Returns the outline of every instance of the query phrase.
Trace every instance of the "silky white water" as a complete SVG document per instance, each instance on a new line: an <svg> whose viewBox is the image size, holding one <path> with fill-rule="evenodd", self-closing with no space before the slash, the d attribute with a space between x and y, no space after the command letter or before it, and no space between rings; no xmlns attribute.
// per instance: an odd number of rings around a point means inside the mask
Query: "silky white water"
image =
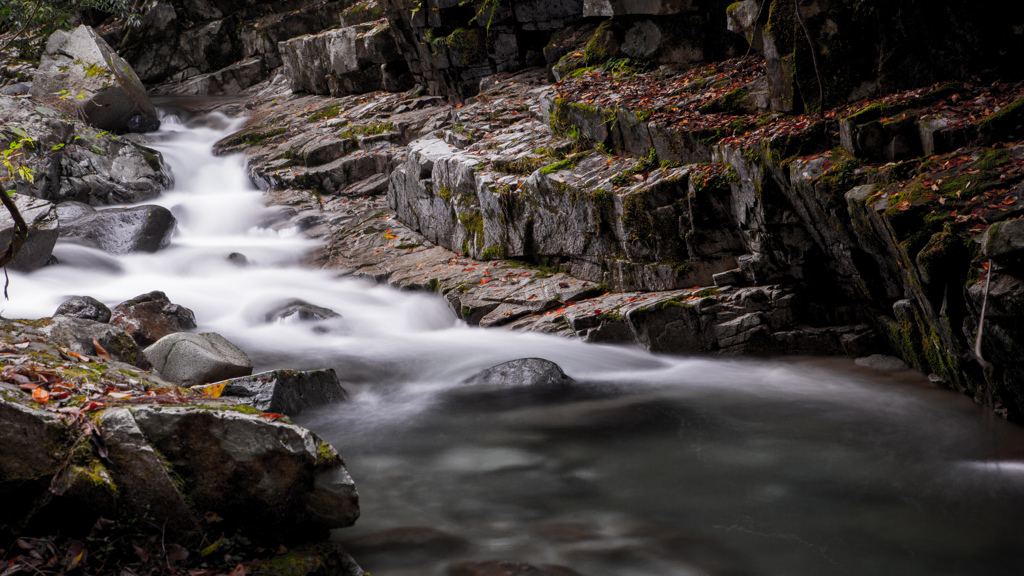
<svg viewBox="0 0 1024 576"><path fill-rule="evenodd" d="M195 312L200 332L218 332L245 350L259 370L335 368L353 396L349 402L305 413L295 420L317 431L344 455L360 490L363 515L356 527L335 531L334 538L346 541L391 528L418 526L442 530L463 540L462 546L370 548L357 558L373 575L442 574L450 563L471 559L502 559L567 565L584 575L803 574L1019 574L1024 551L1024 436L1018 428L992 419L962 396L925 387L921 378L872 376L840 361L751 361L654 356L636 348L589 345L552 337L462 326L439 296L402 292L299 267L302 255L316 246L295 230L276 231L256 226L267 209L245 178L241 158L213 157L212 144L241 126L240 121L214 115L183 121L169 115L151 143L171 165L176 187L157 200L179 219L172 245L159 253L112 257L92 249L60 243L54 252L61 263L29 274L10 273L10 300L2 304L5 318L48 317L68 296L89 295L111 305L156 289ZM558 398L451 396L463 378L491 365L522 357L546 357L582 383L579 393ZM342 317L315 323L265 321L274 306L296 298L337 311ZM242 268L227 260L230 253L244 254L250 264Z"/></svg>

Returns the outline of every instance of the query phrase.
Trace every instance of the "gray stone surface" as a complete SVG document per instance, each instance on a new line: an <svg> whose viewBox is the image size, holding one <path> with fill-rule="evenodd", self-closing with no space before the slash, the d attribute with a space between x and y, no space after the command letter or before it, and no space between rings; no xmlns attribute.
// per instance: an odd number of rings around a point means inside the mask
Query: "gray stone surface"
<svg viewBox="0 0 1024 576"><path fill-rule="evenodd" d="M62 99L79 107L87 122L98 128L115 132L150 132L159 128L160 122L143 85L130 66L114 52L112 48L89 27L82 25L71 32L57 31L48 40L45 52L31 89L32 96L37 99Z"/></svg>
<svg viewBox="0 0 1024 576"><path fill-rule="evenodd" d="M232 398L263 411L294 416L306 409L318 407L346 400L348 395L333 369L307 371L275 370L215 383L199 388L199 390L223 386L221 397Z"/></svg>
<svg viewBox="0 0 1024 576"><path fill-rule="evenodd" d="M293 321L310 322L341 317L338 313L330 309L312 304L300 299L294 299L275 306L265 314L265 318L267 322Z"/></svg>
<svg viewBox="0 0 1024 576"><path fill-rule="evenodd" d="M369 92L384 89L382 65L402 60L388 24L377 22L323 32L319 34L298 37L281 43L279 47L284 66L283 73L289 79L292 90L336 96ZM390 82L392 88L398 88L393 72Z"/></svg>
<svg viewBox="0 0 1024 576"><path fill-rule="evenodd" d="M105 323L68 316L55 316L50 324L43 328L44 335L77 353L92 356L98 355L93 339L100 344L113 359L145 369L150 368L150 363L137 343L121 328Z"/></svg>
<svg viewBox="0 0 1024 576"><path fill-rule="evenodd" d="M28 235L15 258L9 265L13 269L21 271L31 271L43 267L48 263L58 236L58 221L56 207L48 201L22 194L13 194L12 198L29 230ZM0 251L4 251L14 236L15 227L13 218L6 208L0 207Z"/></svg>
<svg viewBox="0 0 1024 576"><path fill-rule="evenodd" d="M252 363L244 352L218 334L212 333L203 333L197 334L180 332L165 336L144 350L145 356L163 378L187 386L193 386L251 374L253 367Z"/></svg>
<svg viewBox="0 0 1024 576"><path fill-rule="evenodd" d="M106 305L92 297L86 296L75 296L62 303L54 312L54 316L67 316L102 323L106 323L110 321L111 315L111 311Z"/></svg>
<svg viewBox="0 0 1024 576"><path fill-rule="evenodd" d="M61 204L67 201L83 202L94 206L136 204L153 199L172 184L172 179L160 153L130 139L99 131L48 106L31 100L0 96L0 114L4 117L7 130L17 134L19 129L35 142L34 146L22 149L18 159L35 171L33 180L16 179L14 186L18 192Z"/></svg>
<svg viewBox="0 0 1024 576"><path fill-rule="evenodd" d="M566 375L556 363L540 358L524 358L500 364L487 369L463 381L464 386L478 386L497 389L521 387L560 387L567 386L574 382L572 378Z"/></svg>
<svg viewBox="0 0 1024 576"><path fill-rule="evenodd" d="M186 482L189 497L197 509L216 511L229 525L245 529L247 536L256 540L280 540L282 533L292 532L292 536L352 525L359 516L358 495L353 481L336 451L309 430L282 422L269 422L257 417L232 411L198 410L185 408L141 409L135 411L135 419L151 444L163 454L174 471Z"/></svg>
<svg viewBox="0 0 1024 576"><path fill-rule="evenodd" d="M1009 220L989 227L982 239L982 250L985 256L994 260L1001 261L1020 259L1024 254L1024 220Z"/></svg>
<svg viewBox="0 0 1024 576"><path fill-rule="evenodd" d="M134 252L155 252L169 245L176 227L177 221L168 209L155 205L148 205L129 208L113 208L82 212L76 217L60 222L60 239L100 249L111 254L118 255Z"/></svg>

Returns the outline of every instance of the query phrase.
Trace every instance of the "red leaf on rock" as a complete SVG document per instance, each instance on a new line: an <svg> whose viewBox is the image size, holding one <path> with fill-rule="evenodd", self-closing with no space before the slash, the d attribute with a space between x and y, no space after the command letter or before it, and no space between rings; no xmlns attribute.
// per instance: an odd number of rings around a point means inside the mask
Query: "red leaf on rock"
<svg viewBox="0 0 1024 576"><path fill-rule="evenodd" d="M271 420L275 420L280 419L285 417L285 415L274 413L263 413L258 416Z"/></svg>

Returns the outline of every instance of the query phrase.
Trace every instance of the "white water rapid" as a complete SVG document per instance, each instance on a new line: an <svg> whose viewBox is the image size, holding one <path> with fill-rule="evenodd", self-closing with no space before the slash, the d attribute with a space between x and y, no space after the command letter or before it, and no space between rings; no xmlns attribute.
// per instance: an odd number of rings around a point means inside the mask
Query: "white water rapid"
<svg viewBox="0 0 1024 576"><path fill-rule="evenodd" d="M921 377L884 377L855 370L845 361L758 361L655 356L633 347L595 346L546 336L469 328L458 322L440 297L394 290L299 267L302 254L315 246L296 231L273 231L256 226L265 209L260 194L247 183L240 157L213 157L212 144L241 126L239 121L213 115L184 121L169 115L152 143L171 165L177 186L158 200L179 218L172 246L158 253L113 257L79 246L59 244L55 252L60 263L29 274L11 273L10 300L0 305L6 318L48 317L70 295L89 295L111 305L156 289L195 312L200 332L218 332L247 352L259 369L334 367L352 394L351 401L304 414L295 420L317 431L344 455L361 494L363 516L354 528L335 531L334 538L354 542L353 555L373 576L441 575L453 561L499 559L566 565L586 576L898 574L903 575L1017 575L1024 555L1024 435L1019 428L992 419L964 397L927 387ZM559 398L452 397L444 394L476 371L507 360L537 356L553 360L586 387L576 396ZM435 545L374 547L358 537L411 525L441 530L458 538ZM316 323L267 323L264 318L273 305L296 298L337 311L342 318ZM244 253L250 265L239 268L226 258L233 253Z"/></svg>

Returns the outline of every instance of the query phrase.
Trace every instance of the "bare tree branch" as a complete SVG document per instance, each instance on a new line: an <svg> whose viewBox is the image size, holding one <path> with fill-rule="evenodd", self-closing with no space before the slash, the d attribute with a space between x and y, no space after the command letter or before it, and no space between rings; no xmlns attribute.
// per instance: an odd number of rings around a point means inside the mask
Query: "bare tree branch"
<svg viewBox="0 0 1024 576"><path fill-rule="evenodd" d="M9 244L5 252L0 255L0 266L4 267L13 260L18 253L22 245L28 236L28 227L14 201L8 194L1 183L0 185L0 201L11 215L14 222L14 230ZM7 289L9 283L9 279L5 282L4 291L4 298L8 300Z"/></svg>

